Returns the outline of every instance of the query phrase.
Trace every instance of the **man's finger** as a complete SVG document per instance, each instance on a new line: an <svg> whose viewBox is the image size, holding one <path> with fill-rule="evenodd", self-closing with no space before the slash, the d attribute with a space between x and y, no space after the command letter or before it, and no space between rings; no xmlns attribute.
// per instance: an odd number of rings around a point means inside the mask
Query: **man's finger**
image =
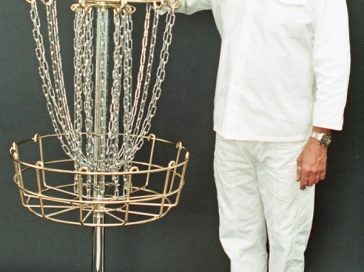
<svg viewBox="0 0 364 272"><path fill-rule="evenodd" d="M320 175L320 179L321 181L326 179L326 170L325 170L321 172Z"/></svg>
<svg viewBox="0 0 364 272"><path fill-rule="evenodd" d="M305 172L301 172L300 181L300 189L303 190L307 187L308 183L308 179L309 177Z"/></svg>
<svg viewBox="0 0 364 272"><path fill-rule="evenodd" d="M302 167L301 166L297 166L297 177L296 178L297 182L300 181L302 172Z"/></svg>
<svg viewBox="0 0 364 272"><path fill-rule="evenodd" d="M308 186L312 186L316 184L320 181L320 174L312 174L310 177L309 181Z"/></svg>

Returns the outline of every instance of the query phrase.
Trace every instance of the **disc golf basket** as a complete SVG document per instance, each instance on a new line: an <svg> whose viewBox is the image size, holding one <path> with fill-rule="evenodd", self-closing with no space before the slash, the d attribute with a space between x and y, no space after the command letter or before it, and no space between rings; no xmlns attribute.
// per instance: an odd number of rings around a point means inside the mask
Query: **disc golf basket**
<svg viewBox="0 0 364 272"><path fill-rule="evenodd" d="M29 3L35 49L42 89L55 134L51 135L36 135L29 140L13 143L10 153L15 169L14 181L18 188L22 205L35 215L56 222L93 228L93 271L104 271L104 227L120 227L150 222L160 219L178 204L184 183L189 154L182 144L160 139L150 133L151 122L156 113L158 101L161 95L163 83L165 79L175 17L174 10L180 6L179 0L81 0L74 2L71 8L75 15L74 24L74 51L73 108L69 107L62 66L56 0L25 0ZM145 7L144 28L141 39L141 49L138 53L137 77L133 82L134 47L133 16L137 8ZM45 9L47 36L42 34L39 6ZM66 0L57 0L63 4Z"/></svg>

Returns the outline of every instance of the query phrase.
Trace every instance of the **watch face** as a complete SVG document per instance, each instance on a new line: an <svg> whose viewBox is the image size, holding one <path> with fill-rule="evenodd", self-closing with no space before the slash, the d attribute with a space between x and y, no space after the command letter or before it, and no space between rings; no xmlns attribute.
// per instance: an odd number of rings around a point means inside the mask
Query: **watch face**
<svg viewBox="0 0 364 272"><path fill-rule="evenodd" d="M328 146L331 142L331 135L329 134L324 134L321 139L320 143L325 146Z"/></svg>

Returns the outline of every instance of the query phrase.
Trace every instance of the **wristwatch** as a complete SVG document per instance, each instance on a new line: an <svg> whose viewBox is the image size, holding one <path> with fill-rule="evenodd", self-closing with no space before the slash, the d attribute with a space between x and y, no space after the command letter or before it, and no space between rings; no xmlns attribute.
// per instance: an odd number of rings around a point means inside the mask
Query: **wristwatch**
<svg viewBox="0 0 364 272"><path fill-rule="evenodd" d="M317 132L312 132L312 133L311 137L319 141L320 145L325 146L323 147L328 147L332 140L332 138L331 134L327 133Z"/></svg>

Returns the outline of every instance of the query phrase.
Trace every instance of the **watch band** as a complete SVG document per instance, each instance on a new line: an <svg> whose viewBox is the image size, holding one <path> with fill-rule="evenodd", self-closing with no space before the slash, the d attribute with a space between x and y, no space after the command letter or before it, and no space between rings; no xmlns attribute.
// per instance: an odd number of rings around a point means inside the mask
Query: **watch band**
<svg viewBox="0 0 364 272"><path fill-rule="evenodd" d="M327 133L319 132L314 132L316 131L312 132L311 137L319 141L319 143L323 146L325 146L328 147L332 140L332 138L331 134Z"/></svg>

